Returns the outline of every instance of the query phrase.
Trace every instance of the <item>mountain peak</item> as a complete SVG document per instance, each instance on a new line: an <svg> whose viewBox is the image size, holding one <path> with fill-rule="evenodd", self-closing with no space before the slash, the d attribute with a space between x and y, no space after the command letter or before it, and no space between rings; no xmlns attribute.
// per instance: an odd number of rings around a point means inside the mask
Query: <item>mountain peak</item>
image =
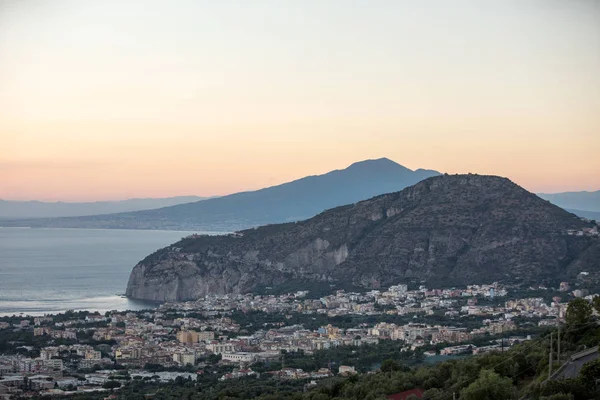
<svg viewBox="0 0 600 400"><path fill-rule="evenodd" d="M238 193L222 197L168 207L131 213L114 214L103 217L81 217L68 219L37 221L18 221L2 222L14 226L32 226L118 228L169 229L227 231L237 230L261 225L302 220L318 214L326 210L346 204L351 204L385 193L396 192L414 184L430 176L439 175L436 171L421 171L415 172L387 158L381 158L357 162L344 169L332 171L321 175L309 176L290 182L254 191Z"/></svg>
<svg viewBox="0 0 600 400"><path fill-rule="evenodd" d="M347 167L346 170L366 170L370 172L375 172L380 171L384 172L391 171L413 172L410 169L388 158L384 157L383 158L373 159L369 159L361 161L356 162Z"/></svg>
<svg viewBox="0 0 600 400"><path fill-rule="evenodd" d="M367 159L360 161L355 162L350 165L349 167L364 165L390 165L401 166L400 164L386 157L382 157L382 158L371 159Z"/></svg>

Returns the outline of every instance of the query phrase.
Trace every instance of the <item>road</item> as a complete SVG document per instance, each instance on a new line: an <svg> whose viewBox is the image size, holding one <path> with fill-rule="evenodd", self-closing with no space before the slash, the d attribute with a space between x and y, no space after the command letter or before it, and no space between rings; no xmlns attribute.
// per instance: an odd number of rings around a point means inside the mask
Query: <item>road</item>
<svg viewBox="0 0 600 400"><path fill-rule="evenodd" d="M595 352L577 359L573 361L569 361L565 368L560 371L560 373L552 377L553 380L574 378L578 376L581 369L585 363L598 359L600 355L597 349Z"/></svg>

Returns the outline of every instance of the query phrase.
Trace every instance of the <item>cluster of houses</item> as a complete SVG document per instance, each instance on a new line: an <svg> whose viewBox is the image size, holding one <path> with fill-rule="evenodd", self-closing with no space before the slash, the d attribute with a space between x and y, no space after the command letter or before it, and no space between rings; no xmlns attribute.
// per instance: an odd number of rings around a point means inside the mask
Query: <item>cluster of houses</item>
<svg viewBox="0 0 600 400"><path fill-rule="evenodd" d="M280 360L282 352L302 352L306 355L340 346L358 346L378 344L382 339L402 341L402 350L413 351L424 346L441 345L440 356L492 351L528 339L508 336L516 327L515 317L536 318L541 326L556 324L564 315L567 306L557 296L549 305L541 298L525 298L502 301L508 290L497 284L469 286L461 289L429 289L422 287L410 291L406 285L395 285L386 290L363 293L349 293L341 291L316 299L308 298L308 292L302 291L284 295L244 295L212 296L193 302L163 304L157 309L140 312L111 312L104 315L91 313L84 318L75 316L68 320L51 316L27 318L11 323L0 321L0 328L47 338L50 345L37 349L27 348L29 352L39 351L39 356L14 355L0 355L0 395L17 391L100 390L110 376L115 365L143 375L146 366L177 367L190 366L200 370L207 359L237 367L220 378L225 380L258 375L250 368L254 363ZM279 323L260 326L250 332L244 331L232 317L234 311L259 311L290 316L294 313L336 315L432 315L443 316L445 324L429 324L421 322L398 324L381 322L368 326L364 324L345 329L330 324L311 330L300 324ZM333 375L331 370L304 371L297 369L284 368L268 372L271 376L283 379L318 379ZM470 342L486 334L507 336L508 341L479 347ZM461 317L481 316L481 325L471 330L460 326ZM355 374L353 366L339 366L338 374ZM84 382L73 378L75 372L86 374ZM569 283L562 282L560 291L570 291ZM93 346L80 341L79 337L95 341ZM482 299L494 300L480 304ZM63 345L50 344L59 340Z"/></svg>

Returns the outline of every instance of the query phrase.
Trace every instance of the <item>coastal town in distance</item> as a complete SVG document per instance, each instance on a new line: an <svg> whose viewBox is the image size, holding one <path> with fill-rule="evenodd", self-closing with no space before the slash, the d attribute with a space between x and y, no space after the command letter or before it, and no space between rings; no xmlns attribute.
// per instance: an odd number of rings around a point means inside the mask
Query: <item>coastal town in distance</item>
<svg viewBox="0 0 600 400"><path fill-rule="evenodd" d="M562 282L556 287L533 287L507 286L494 283L456 288L439 289L422 286L410 288L405 284L394 285L385 290L371 290L360 293L333 289L330 294L316 297L308 290L278 295L256 294L211 296L191 302L165 303L154 309L135 312L114 311L103 314L81 311L35 317L17 316L0 318L0 398L9 398L81 395L91 399L114 398L110 393L133 382L154 392L165 382L223 382L251 377L296 382L305 390L334 375L347 376L382 369L391 358L400 359L410 365L429 363L476 354L507 351L513 346L537 340L547 330L564 324L569 300L581 299L591 302L599 294L587 288L598 278L582 271L574 282Z"/></svg>

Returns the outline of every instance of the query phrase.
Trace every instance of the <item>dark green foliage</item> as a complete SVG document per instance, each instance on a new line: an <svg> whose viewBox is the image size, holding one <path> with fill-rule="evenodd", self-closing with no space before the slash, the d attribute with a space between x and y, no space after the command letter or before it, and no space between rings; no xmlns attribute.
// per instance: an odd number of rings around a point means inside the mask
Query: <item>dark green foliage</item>
<svg viewBox="0 0 600 400"><path fill-rule="evenodd" d="M541 392L542 396L551 396L557 394L563 394L572 395L576 399L583 399L585 400L594 399L594 391L589 387L580 379L564 379L566 380L549 381L542 387Z"/></svg>
<svg viewBox="0 0 600 400"><path fill-rule="evenodd" d="M503 399L508 400L516 397L516 390L513 386L510 378L502 377L492 371L483 369L480 373L478 379L472 383L466 388L461 391L460 395L461 399L468 400L490 400Z"/></svg>
<svg viewBox="0 0 600 400"><path fill-rule="evenodd" d="M121 385L121 383L115 380L108 380L107 382L103 384L103 387L107 389L119 388Z"/></svg>
<svg viewBox="0 0 600 400"><path fill-rule="evenodd" d="M600 380L600 359L590 362L586 363L582 368L580 372L580 378L591 388L595 388L596 384L596 380Z"/></svg>
<svg viewBox="0 0 600 400"><path fill-rule="evenodd" d="M399 364L396 361L389 359L383 361L380 368L382 372L388 372L397 371L401 369Z"/></svg>
<svg viewBox="0 0 600 400"><path fill-rule="evenodd" d="M571 301L568 306L566 314L566 319L567 325L573 326L577 326L582 325L589 323L592 315L592 306L586 299L578 298Z"/></svg>
<svg viewBox="0 0 600 400"><path fill-rule="evenodd" d="M592 303L595 310L599 313L600 313L600 296L595 296Z"/></svg>
<svg viewBox="0 0 600 400"><path fill-rule="evenodd" d="M286 367L296 368L300 368L306 371L314 371L320 368L327 368L330 364L334 370L341 365L351 365L361 372L366 372L377 369L382 362L387 359L392 360L398 364L397 370L408 370L408 367L404 364L412 364L416 363L414 351L400 351L403 346L401 342L388 340L381 340L378 344L374 345L350 346L340 346L325 350L316 351L310 356L305 356L303 352L287 352L283 357ZM271 363L270 370L281 368L281 363ZM400 364L400 360L404 363Z"/></svg>

